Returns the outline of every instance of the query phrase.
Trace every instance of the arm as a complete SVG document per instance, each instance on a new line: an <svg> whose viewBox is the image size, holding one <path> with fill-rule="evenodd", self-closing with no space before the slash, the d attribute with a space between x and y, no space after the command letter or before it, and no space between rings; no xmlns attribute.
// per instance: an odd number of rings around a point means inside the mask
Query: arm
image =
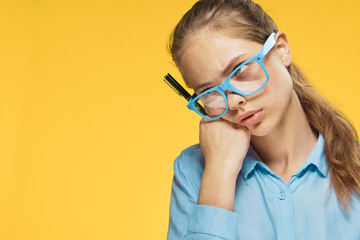
<svg viewBox="0 0 360 240"><path fill-rule="evenodd" d="M205 160L205 168L202 180L198 202L200 204L222 208L230 211L234 211L234 201L236 180L242 166L244 158L249 147L250 139L250 132L245 128L221 119L214 121L208 121L203 118L200 124L200 144Z"/></svg>
<svg viewBox="0 0 360 240"><path fill-rule="evenodd" d="M170 219L167 240L174 240L180 239L185 240L213 240L236 239L237 214L231 211L221 208L208 205L202 205L201 200L197 203L199 194L193 179L189 173L183 158L188 157L183 154L174 161L174 175L172 187L170 209ZM208 191L202 184L213 184L205 179L211 179L212 175L210 174L204 173L201 185L200 192L203 195L204 203L206 203L206 196L209 194L213 194L213 191ZM217 195L223 193L214 193ZM202 193L202 189L206 190ZM195 161L196 159L191 159Z"/></svg>
<svg viewBox="0 0 360 240"><path fill-rule="evenodd" d="M221 239L236 239L237 214L233 212L236 180L240 170L250 142L250 132L245 128L230 123L221 119L214 121L209 121L202 119L200 123L200 145L205 161L205 168L202 177L200 189L199 193L189 173L192 167L187 167L188 160L192 160L196 161L199 159L186 159L186 157L191 158L191 154L183 154L175 160L174 167L174 178L172 192L170 210L170 221L168 235L168 239L181 239L185 240L198 239L220 240Z"/></svg>
<svg viewBox="0 0 360 240"><path fill-rule="evenodd" d="M234 175L232 176L223 171L215 169L211 169L205 168L204 173L202 179L198 201L197 203L200 205L205 205L212 206L224 209L231 211L234 211L235 188L237 176Z"/></svg>

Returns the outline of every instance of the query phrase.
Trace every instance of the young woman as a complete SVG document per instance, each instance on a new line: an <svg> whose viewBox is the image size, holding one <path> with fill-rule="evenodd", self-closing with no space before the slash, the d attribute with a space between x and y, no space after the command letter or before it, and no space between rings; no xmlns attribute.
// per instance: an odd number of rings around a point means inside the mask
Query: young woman
<svg viewBox="0 0 360 240"><path fill-rule="evenodd" d="M169 47L173 58L187 84L194 89L195 93L190 100L188 106L203 117L200 123L200 144L186 148L174 162L174 175L171 198L168 239L244 239L248 240L281 239L337 239L360 240L360 153L357 133L345 117L311 87L297 66L293 63L286 34L278 30L272 19L255 3L250 0L200 0L186 13L177 25L170 39ZM206 111L201 111L199 105Z"/></svg>

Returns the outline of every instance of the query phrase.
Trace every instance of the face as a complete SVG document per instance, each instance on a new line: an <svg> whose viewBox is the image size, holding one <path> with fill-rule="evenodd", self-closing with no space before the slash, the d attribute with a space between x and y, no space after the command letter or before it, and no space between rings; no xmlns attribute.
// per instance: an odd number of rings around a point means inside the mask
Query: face
<svg viewBox="0 0 360 240"><path fill-rule="evenodd" d="M255 94L246 96L235 93L228 89L226 92L228 100L228 111L222 118L233 123L245 126L249 129L252 135L261 136L268 135L271 131L280 126L282 121L286 116L291 105L292 99L296 96L293 87L291 78L286 68L291 62L291 56L285 33L279 31L276 35L276 43L272 50L264 57L263 63L269 74L269 81L265 87ZM263 45L246 39L232 37L223 33L204 31L191 38L188 43L181 56L179 62L179 69L184 77L197 94L208 88L214 87L222 83L237 65L258 54ZM241 114L254 111L260 113L256 115L258 120L253 124L245 124L244 121L240 121Z"/></svg>

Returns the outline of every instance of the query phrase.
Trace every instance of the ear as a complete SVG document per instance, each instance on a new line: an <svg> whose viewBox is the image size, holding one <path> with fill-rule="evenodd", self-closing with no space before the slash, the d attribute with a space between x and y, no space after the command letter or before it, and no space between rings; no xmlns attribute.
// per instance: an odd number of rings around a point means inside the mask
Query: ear
<svg viewBox="0 0 360 240"><path fill-rule="evenodd" d="M275 37L276 41L275 48L281 60L285 67L287 67L291 64L292 60L290 49L285 32L281 31L280 31L278 32L277 32Z"/></svg>

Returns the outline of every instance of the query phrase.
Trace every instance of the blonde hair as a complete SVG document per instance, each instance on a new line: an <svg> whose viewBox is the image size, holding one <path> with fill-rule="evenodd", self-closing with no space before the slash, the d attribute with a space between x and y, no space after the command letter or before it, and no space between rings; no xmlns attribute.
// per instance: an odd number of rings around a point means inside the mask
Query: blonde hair
<svg viewBox="0 0 360 240"><path fill-rule="evenodd" d="M354 192L360 195L360 150L357 133L355 129L350 122L311 86L299 68L292 62L287 69L292 79L294 88L303 108L310 126L322 134L325 140L325 152L327 159L328 173L330 173L330 184L329 189L332 185L340 203L347 211L349 205L352 201L352 195ZM185 14L175 28L170 37L168 47L174 61L178 67L182 51L186 48L186 44L196 32L203 30L227 32L243 38L263 44L269 35L273 32L278 32L277 27L269 15L267 15L259 5L249 0L200 0Z"/></svg>

